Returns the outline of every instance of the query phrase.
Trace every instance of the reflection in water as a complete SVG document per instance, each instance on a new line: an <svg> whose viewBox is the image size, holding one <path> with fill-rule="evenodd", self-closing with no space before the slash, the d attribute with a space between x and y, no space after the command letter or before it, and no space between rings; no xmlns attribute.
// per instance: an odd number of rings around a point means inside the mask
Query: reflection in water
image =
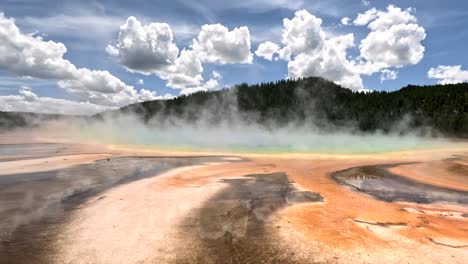
<svg viewBox="0 0 468 264"><path fill-rule="evenodd" d="M50 263L47 257L54 251L51 246L56 238L56 234L60 232L61 224L68 218L66 212L75 208L89 198L96 195L105 190L116 185L156 175L177 167L194 165L210 162L222 161L224 157L159 157L155 158L145 157L123 157L100 160L90 164L84 164L53 171L0 176L0 231L0 260L8 260L8 263Z"/></svg>
<svg viewBox="0 0 468 264"><path fill-rule="evenodd" d="M5 161L19 159L23 159L20 157L26 155L31 156L36 156L44 157L49 156L63 152L68 146L63 144L49 143L37 143L35 144L0 144L0 157L5 156L8 158L0 158L0 161Z"/></svg>
<svg viewBox="0 0 468 264"><path fill-rule="evenodd" d="M31 173L8 175L0 177L0 216L2 220L0 224L0 240L7 238L16 227L46 217L58 215L68 207L72 207L88 197L115 185L155 175L176 167L191 165L213 160L215 158L158 158L125 157L121 158L105 159L91 164L83 164L60 170Z"/></svg>
<svg viewBox="0 0 468 264"><path fill-rule="evenodd" d="M445 203L452 203L468 205L468 192L440 187L415 181L389 172L389 168L397 166L402 164L391 164L385 165L365 166L353 168L333 173L332 178L341 184L346 185L358 191L366 193L380 200L389 202L402 201L420 203L426 204L438 202Z"/></svg>

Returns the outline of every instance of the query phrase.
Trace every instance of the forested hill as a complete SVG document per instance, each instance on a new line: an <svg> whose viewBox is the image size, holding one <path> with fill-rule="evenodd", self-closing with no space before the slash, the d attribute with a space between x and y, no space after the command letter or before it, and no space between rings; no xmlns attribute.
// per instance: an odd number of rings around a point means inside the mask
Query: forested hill
<svg viewBox="0 0 468 264"><path fill-rule="evenodd" d="M224 121L229 122L233 119L254 122L275 128L272 124L277 125L286 125L292 122L312 125L325 130L339 129L340 127L353 128L357 131L371 132L376 131L388 132L401 130L430 128L449 136L468 138L468 84L421 86L407 86L397 91L387 92L357 93L320 78L313 77L297 80L284 80L253 85L242 84L231 88L218 91L206 92L199 92L191 95L178 97L168 101L150 101L132 105L122 108L119 112L136 112L146 121L164 122L173 118L180 118L188 122L204 119L213 124ZM115 114L115 113L104 113L104 115Z"/></svg>
<svg viewBox="0 0 468 264"><path fill-rule="evenodd" d="M187 123L200 121L214 125L224 122L228 124L234 122L239 122L260 124L273 129L279 125L304 125L327 131L335 131L341 129L369 132L379 131L388 132L403 132L415 129L419 131L435 131L451 137L468 138L468 84L421 86L409 86L393 92L357 93L320 78L313 77L297 80L285 80L254 85L243 84L224 90L208 92L201 92L164 101L152 101L131 105L115 111L106 112L92 117L67 116L26 113L0 112L0 131L21 127L34 127L48 121L57 119L98 120L105 116L114 116L123 113L136 113L142 120L163 126L180 122Z"/></svg>

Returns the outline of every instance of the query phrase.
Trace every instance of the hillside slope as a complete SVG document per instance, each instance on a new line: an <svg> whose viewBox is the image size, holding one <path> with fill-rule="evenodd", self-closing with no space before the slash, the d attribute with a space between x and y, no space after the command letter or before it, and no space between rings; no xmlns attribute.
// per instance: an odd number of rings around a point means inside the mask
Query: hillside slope
<svg viewBox="0 0 468 264"><path fill-rule="evenodd" d="M367 132L381 131L386 132L396 131L401 132L410 129L421 129L430 128L447 136L468 138L468 84L421 86L408 86L396 91L390 92L356 93L321 78L312 77L298 80L284 80L253 85L242 84L232 88L218 91L206 92L199 92L191 95L178 97L168 101L150 101L132 105L125 107L118 111L104 113L99 116L106 116L118 113L137 113L144 121L165 122L181 119L187 122L194 122L202 120L211 124L236 121L255 122L266 126L296 124L306 124L316 127L325 131L344 128Z"/></svg>

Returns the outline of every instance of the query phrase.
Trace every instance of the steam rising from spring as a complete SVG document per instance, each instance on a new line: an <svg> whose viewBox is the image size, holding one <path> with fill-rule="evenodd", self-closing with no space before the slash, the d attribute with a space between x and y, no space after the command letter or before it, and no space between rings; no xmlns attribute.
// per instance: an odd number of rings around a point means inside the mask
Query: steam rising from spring
<svg viewBox="0 0 468 264"><path fill-rule="evenodd" d="M293 152L306 153L370 153L434 147L443 145L446 140L422 137L416 132L402 135L395 133L387 134L379 132L373 133L356 133L351 131L341 130L334 132L326 132L310 126L291 125L279 127L269 128L252 123L246 124L240 121L234 122L222 122L213 126L204 121L193 123L184 123L181 119L177 122L171 122L161 125L153 123L144 124L139 117L132 115L121 115L117 117L105 118L101 121L80 122L67 125L65 130L73 139L81 141L93 141L108 144L114 144L133 145L142 147L179 150L235 152L274 153L289 153Z"/></svg>
<svg viewBox="0 0 468 264"><path fill-rule="evenodd" d="M188 99L166 103L161 101L151 102L146 105L134 105L121 110L104 113L97 118L74 120L57 125L61 128L52 128L56 131L64 131L66 135L80 141L95 141L103 143L131 145L182 150L233 152L271 152L370 153L409 149L435 147L448 142L441 139L434 139L434 129L420 127L416 129L411 126L411 116L405 114L401 119L388 124L390 129L385 132L378 131L365 133L360 130L357 124L345 119L337 123L328 121L323 108L342 109L341 105L330 98L342 88L321 78L311 78L295 84L294 88L282 87L268 88L292 92L284 94L274 92L274 96L285 96L294 109L282 107L274 108L282 103L283 97L279 101L264 87L250 88L241 86L208 94L196 94L180 99ZM267 99L273 102L268 106ZM240 107L245 103L248 107Z"/></svg>

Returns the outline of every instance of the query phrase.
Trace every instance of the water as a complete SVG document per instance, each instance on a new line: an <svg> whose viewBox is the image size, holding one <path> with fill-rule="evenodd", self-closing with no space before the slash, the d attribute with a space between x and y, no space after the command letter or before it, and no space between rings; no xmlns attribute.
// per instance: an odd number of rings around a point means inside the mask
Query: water
<svg viewBox="0 0 468 264"><path fill-rule="evenodd" d="M427 204L439 202L440 203L450 203L455 204L468 205L468 192L446 188L418 182L389 172L386 169L398 165L377 165L375 166L364 166L333 173L332 176L336 181L352 188L355 190L368 194L380 200L390 202L401 201Z"/></svg>

